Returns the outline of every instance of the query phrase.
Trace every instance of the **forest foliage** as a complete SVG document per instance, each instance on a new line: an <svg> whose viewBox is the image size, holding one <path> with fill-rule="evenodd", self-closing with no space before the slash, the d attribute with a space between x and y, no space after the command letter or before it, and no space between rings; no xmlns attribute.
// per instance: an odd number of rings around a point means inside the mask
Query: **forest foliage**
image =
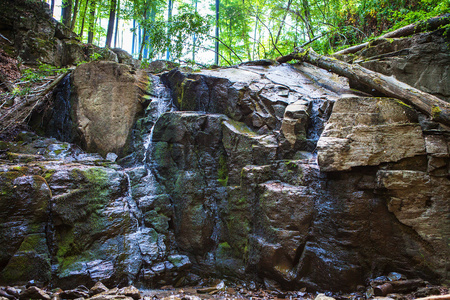
<svg viewBox="0 0 450 300"><path fill-rule="evenodd" d="M345 47L367 41L386 32L414 22L443 14L450 11L450 0L63 0L62 22L74 30L87 43L106 43L99 46L118 47L124 43L119 24L128 24L133 33L133 41L124 41L133 44L132 51L136 58L152 60L158 58L194 63L199 62L204 63L205 53L213 53L220 65L230 65L250 60L269 59L288 54L296 47L308 45L320 53L328 54ZM43 0L54 6L54 0Z"/></svg>

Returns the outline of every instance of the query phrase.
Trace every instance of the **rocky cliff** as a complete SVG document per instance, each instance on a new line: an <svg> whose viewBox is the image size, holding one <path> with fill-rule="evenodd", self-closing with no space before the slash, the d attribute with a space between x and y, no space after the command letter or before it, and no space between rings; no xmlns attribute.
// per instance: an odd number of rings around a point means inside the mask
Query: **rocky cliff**
<svg viewBox="0 0 450 300"><path fill-rule="evenodd" d="M234 67L188 73L175 69L156 76L116 62L94 62L81 65L55 90L51 108L33 116L32 122L37 131L49 137L22 131L13 141L0 141L0 244L0 284L24 283L30 280L50 283L66 288L82 284L92 285L99 280L110 285L139 284L143 287L194 284L202 277L217 277L256 282L271 288L334 290L354 290L369 279L395 271L412 278L420 277L436 283L448 280L450 227L448 223L450 191L450 130L397 99L373 96L350 88L346 79L307 64L280 65L270 61L258 61ZM448 72L438 74L440 82L448 82ZM440 43L435 49L449 49Z"/></svg>

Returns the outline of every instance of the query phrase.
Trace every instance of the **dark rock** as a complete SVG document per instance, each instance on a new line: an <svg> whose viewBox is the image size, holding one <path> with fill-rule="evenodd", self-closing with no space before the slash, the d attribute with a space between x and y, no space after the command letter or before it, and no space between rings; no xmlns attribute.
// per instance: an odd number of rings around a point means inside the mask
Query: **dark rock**
<svg viewBox="0 0 450 300"><path fill-rule="evenodd" d="M105 292L109 290L102 282L98 281L99 282L96 282L94 286L89 290L89 295L92 296Z"/></svg>
<svg viewBox="0 0 450 300"><path fill-rule="evenodd" d="M89 290L85 291L87 290L80 288L75 288L77 289L70 290L66 290L62 292L59 294L61 298L66 299L72 299L85 298L89 298Z"/></svg>
<svg viewBox="0 0 450 300"><path fill-rule="evenodd" d="M133 298L135 300L139 300L141 297L140 291L135 287L133 286L129 286L127 287L126 287L119 289L117 293L118 295L122 295Z"/></svg>
<svg viewBox="0 0 450 300"><path fill-rule="evenodd" d="M359 62L364 67L393 77L425 92L430 93L445 100L450 101L450 77L448 74L448 66L450 63L449 46L442 29L434 32L415 35L411 37L392 39L388 39L376 45L362 50L357 56L364 61Z"/></svg>
<svg viewBox="0 0 450 300"><path fill-rule="evenodd" d="M0 297L3 297L11 300L18 299L18 297L19 295L16 296L9 293L8 292L1 289L0 290Z"/></svg>
<svg viewBox="0 0 450 300"><path fill-rule="evenodd" d="M18 298L20 294L20 290L16 288L8 286L5 289L6 292L11 295L17 298Z"/></svg>
<svg viewBox="0 0 450 300"><path fill-rule="evenodd" d="M438 287L434 286L430 287L425 287L419 288L415 293L414 291L414 295L416 298L420 298L435 295L440 295L441 293L440 289Z"/></svg>
<svg viewBox="0 0 450 300"><path fill-rule="evenodd" d="M36 299L47 300L51 300L51 297L43 290L35 286L32 286L28 288L20 293L19 297L21 300L28 299Z"/></svg>

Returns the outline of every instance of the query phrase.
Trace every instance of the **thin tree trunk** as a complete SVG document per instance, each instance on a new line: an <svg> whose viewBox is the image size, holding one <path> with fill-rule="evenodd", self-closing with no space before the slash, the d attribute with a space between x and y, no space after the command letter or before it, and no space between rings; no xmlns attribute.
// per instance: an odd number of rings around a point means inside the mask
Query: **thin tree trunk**
<svg viewBox="0 0 450 300"><path fill-rule="evenodd" d="M114 44L114 48L117 48L118 42L118 37L120 16L120 0L117 0L117 11L115 31Z"/></svg>
<svg viewBox="0 0 450 300"><path fill-rule="evenodd" d="M110 5L110 11L108 25L107 31L106 42L105 47L106 47L110 48L111 46L112 39L114 28L116 12L117 0L111 0Z"/></svg>
<svg viewBox="0 0 450 300"><path fill-rule="evenodd" d="M425 21L417 22L403 27L388 33L379 37L378 39L393 38L403 37L422 32L434 30L442 26L450 23L450 13L440 16L432 18ZM340 51L333 54L335 55L341 55L355 53L369 45L369 43L367 42L362 44L350 47Z"/></svg>
<svg viewBox="0 0 450 300"><path fill-rule="evenodd" d="M252 58L254 61L255 57L255 48L257 44L257 40L256 38L257 34L258 22L258 16L259 12L258 10L258 6L256 6L256 12L255 21L254 34L254 38L253 49Z"/></svg>
<svg viewBox="0 0 450 300"><path fill-rule="evenodd" d="M173 0L169 0L168 3L168 26L170 27L171 22L172 18L173 2ZM167 46L166 56L166 60L170 60L170 48L171 47ZM170 40L170 36L168 31L168 33L167 36L168 40ZM169 32L170 29L168 29Z"/></svg>
<svg viewBox="0 0 450 300"><path fill-rule="evenodd" d="M62 1L61 14L61 23L70 28L71 24L71 18L73 1L71 0L64 0Z"/></svg>
<svg viewBox="0 0 450 300"><path fill-rule="evenodd" d="M275 44L277 44L279 40L280 35L284 25L287 15L287 14L290 9L291 3L292 5L292 0L288 0L287 8L284 15L281 23L275 40Z"/></svg>
<svg viewBox="0 0 450 300"><path fill-rule="evenodd" d="M79 0L76 0L75 3L72 16L71 24L70 29L73 31L75 27L77 16L79 8L80 2Z"/></svg>
<svg viewBox="0 0 450 300"><path fill-rule="evenodd" d="M51 3L50 8L53 16L54 14L55 0L51 0Z"/></svg>
<svg viewBox="0 0 450 300"><path fill-rule="evenodd" d="M131 53L132 51L131 55L134 55L135 54L136 42L136 30L139 30L136 27L136 21L137 20L133 19L133 25L134 31L132 33L132 48Z"/></svg>
<svg viewBox="0 0 450 300"><path fill-rule="evenodd" d="M87 9L89 4L89 0L86 0L85 8L84 10L82 22L80 31L79 35L82 39L83 35L84 27L86 17Z"/></svg>
<svg viewBox="0 0 450 300"><path fill-rule="evenodd" d="M215 35L216 39L215 44L215 64L218 65L219 65L219 12L220 0L216 0L215 3L216 21Z"/></svg>
<svg viewBox="0 0 450 300"><path fill-rule="evenodd" d="M196 48L195 50L196 42L197 38L195 32L193 35L193 42L192 59L195 64L195 56ZM198 0L194 0L195 13L197 13L198 5Z"/></svg>
<svg viewBox="0 0 450 300"><path fill-rule="evenodd" d="M95 20L96 4L96 0L93 0L91 4L89 20L88 29L88 43L91 44L93 43L94 33Z"/></svg>
<svg viewBox="0 0 450 300"><path fill-rule="evenodd" d="M348 78L352 81L359 83L390 97L396 98L402 100L428 115L435 121L440 122L450 127L450 104L432 95L428 94L397 80L393 77L387 76L367 69L357 64L349 64L336 59L320 55L315 52L310 48L306 50L301 48L296 51L286 56L281 57L276 60L282 63L295 59L304 61Z"/></svg>
<svg viewBox="0 0 450 300"><path fill-rule="evenodd" d="M142 60L143 54L143 50L145 46L146 43L145 42L146 37L147 33L147 31L145 27L143 30L142 39L141 46L140 44L139 56L138 60Z"/></svg>

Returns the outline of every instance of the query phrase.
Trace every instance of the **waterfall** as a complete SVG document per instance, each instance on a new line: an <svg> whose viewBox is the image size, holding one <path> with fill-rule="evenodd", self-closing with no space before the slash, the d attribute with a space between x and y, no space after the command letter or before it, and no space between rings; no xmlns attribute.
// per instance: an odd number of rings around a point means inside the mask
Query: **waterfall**
<svg viewBox="0 0 450 300"><path fill-rule="evenodd" d="M133 177L132 173L145 171L145 175L139 178L137 184L145 187L146 194L145 198L151 198L157 196L157 189L155 176L152 171L151 154L153 149L152 140L155 125L160 116L166 112L174 110L172 103L171 93L169 89L161 82L159 77L149 73L149 79L151 83L151 87L146 93L145 98L150 101L146 109L145 116L137 122L141 122L141 134L137 138L139 139L138 143L142 148L138 151L143 151L143 155L139 155L132 167L124 170L127 178L128 184L127 201L133 214L133 218L137 218L138 227L139 231L145 228L144 213L141 209L139 203L146 200L139 196L133 195L132 187Z"/></svg>
<svg viewBox="0 0 450 300"><path fill-rule="evenodd" d="M170 90L161 82L159 77L154 75L150 75L152 82L152 89L150 93L150 97L151 101L147 110L146 116L149 112L151 114L152 124L148 133L144 138L144 157L142 161L147 166L147 158L150 157L153 149L152 142L153 133L156 122L163 113L168 112L174 110L171 97Z"/></svg>

